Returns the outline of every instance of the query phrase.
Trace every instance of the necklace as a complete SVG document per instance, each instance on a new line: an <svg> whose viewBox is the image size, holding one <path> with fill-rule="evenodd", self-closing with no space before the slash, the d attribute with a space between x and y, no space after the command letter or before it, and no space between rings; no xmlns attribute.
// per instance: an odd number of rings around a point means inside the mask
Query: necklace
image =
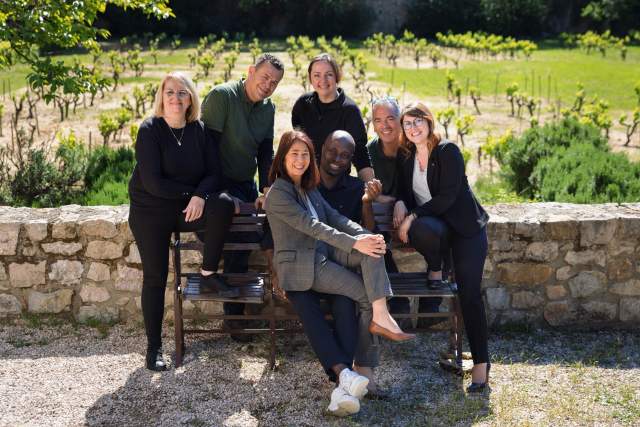
<svg viewBox="0 0 640 427"><path fill-rule="evenodd" d="M179 147L182 143L182 138L183 138L186 125L182 128L182 130L180 138L177 138L171 127L172 126L168 126L172 135L176 141Z"/></svg>

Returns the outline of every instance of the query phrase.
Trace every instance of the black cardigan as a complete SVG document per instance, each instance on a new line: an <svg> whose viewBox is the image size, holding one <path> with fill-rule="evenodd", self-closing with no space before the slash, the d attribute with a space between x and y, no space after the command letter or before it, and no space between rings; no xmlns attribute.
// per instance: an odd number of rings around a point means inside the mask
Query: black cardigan
<svg viewBox="0 0 640 427"><path fill-rule="evenodd" d="M398 156L399 185L398 198L403 200L408 209L419 217L424 216L436 216L443 220L457 233L466 237L471 237L478 233L488 222L489 217L475 197L468 183L464 168L464 162L461 152L455 143L448 141L442 141L431 153L427 170L427 181L432 199L421 206L417 204L413 191L413 176L415 161L415 154Z"/></svg>
<svg viewBox="0 0 640 427"><path fill-rule="evenodd" d="M305 93L296 101L292 110L292 127L302 129L313 141L317 160L320 161L321 148L325 140L330 133L337 130L344 130L351 134L356 144L353 162L357 170L372 166L366 147L367 141L366 130L360 110L353 100L346 95L342 89L338 87L338 96L334 101L325 104L320 101L316 92Z"/></svg>
<svg viewBox="0 0 640 427"><path fill-rule="evenodd" d="M184 130L173 130L174 134L182 138L181 146L178 144L167 123L161 116L145 119L140 126L135 147L137 162L129 183L130 202L132 207L151 207L155 208L172 207L184 204L193 196L198 196L206 200L213 193L218 191L221 184L221 172L219 148L200 120L186 124Z"/></svg>

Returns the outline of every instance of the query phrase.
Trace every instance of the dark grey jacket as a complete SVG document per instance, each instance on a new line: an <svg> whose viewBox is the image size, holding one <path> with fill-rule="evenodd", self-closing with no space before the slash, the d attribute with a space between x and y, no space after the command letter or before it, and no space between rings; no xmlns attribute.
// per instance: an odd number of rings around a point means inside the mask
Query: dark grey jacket
<svg viewBox="0 0 640 427"><path fill-rule="evenodd" d="M358 224L341 215L326 202L316 189L306 193L318 214L318 220L313 219L302 197L293 184L279 177L270 188L264 204L274 241L274 263L280 285L284 290L297 291L309 290L313 285L317 243L321 241L347 252L351 251L356 240L353 236L370 233Z"/></svg>

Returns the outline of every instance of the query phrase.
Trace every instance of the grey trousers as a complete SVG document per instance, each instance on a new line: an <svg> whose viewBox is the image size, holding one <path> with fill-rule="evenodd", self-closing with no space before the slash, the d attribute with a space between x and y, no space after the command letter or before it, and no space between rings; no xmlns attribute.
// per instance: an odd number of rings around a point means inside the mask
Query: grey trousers
<svg viewBox="0 0 640 427"><path fill-rule="evenodd" d="M392 296L391 285L385 267L384 257L374 258L353 250L349 253L325 244L319 244L315 259L315 272L313 290L322 293L342 295L354 300L358 305L360 313L359 320L359 334L355 357L355 364L364 367L374 367L379 365L379 351L378 338L371 335L368 330L373 315L371 302L381 298ZM361 274L357 274L352 269L360 268Z"/></svg>

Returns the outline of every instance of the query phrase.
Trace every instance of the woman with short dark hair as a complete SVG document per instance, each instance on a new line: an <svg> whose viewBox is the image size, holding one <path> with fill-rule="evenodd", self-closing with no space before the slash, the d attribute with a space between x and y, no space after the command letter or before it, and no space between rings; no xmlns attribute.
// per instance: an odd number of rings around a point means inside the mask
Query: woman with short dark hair
<svg viewBox="0 0 640 427"><path fill-rule="evenodd" d="M412 245L424 256L428 266L429 282L439 282L442 278L442 256L441 246L445 240L450 244L453 258L454 273L458 288L463 318L474 363L472 374L472 383L467 390L472 393L484 390L488 383L489 365L487 324L485 309L481 293L481 284L488 243L486 229L488 215L477 200L468 184L462 155L456 144L442 139L435 129L435 121L433 115L426 105L420 102L414 102L403 109L401 116L403 130L402 151L406 154L399 157L398 164L401 176L399 184L400 192L394 211L394 222L401 240Z"/></svg>
<svg viewBox="0 0 640 427"><path fill-rule="evenodd" d="M327 138L333 131L340 130L346 131L353 137L356 144L353 161L360 178L366 182L374 178L373 171L366 147L367 141L367 134L361 112L356 103L346 95L343 89L338 86L342 76L339 64L329 53L321 53L312 59L308 68L308 77L314 91L303 94L295 103L292 112L292 124L294 128L302 130L310 137L313 142L316 155L320 156L322 146ZM315 160L319 161L319 157Z"/></svg>

